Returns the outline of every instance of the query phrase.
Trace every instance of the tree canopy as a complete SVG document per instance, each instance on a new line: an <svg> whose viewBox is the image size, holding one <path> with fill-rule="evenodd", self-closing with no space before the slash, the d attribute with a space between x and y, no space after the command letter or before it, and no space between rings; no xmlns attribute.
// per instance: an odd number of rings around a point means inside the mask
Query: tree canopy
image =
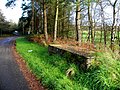
<svg viewBox="0 0 120 90"><path fill-rule="evenodd" d="M13 31L17 29L17 24L14 23L6 20L6 18L0 9L0 35L5 34L12 34Z"/></svg>
<svg viewBox="0 0 120 90"><path fill-rule="evenodd" d="M48 35L52 35L51 36L56 42L57 38L73 38L81 43L84 42L88 42L94 44L97 42L102 43L106 46L106 44L110 44L111 48L114 47L115 40L117 39L118 43L120 41L119 38L119 27L120 17L119 19L120 13L119 14L120 8L120 2L119 0L115 0L114 2L110 0L39 0L23 0L22 7L23 13L19 21L19 27L20 27L23 34L44 34L47 42L48 40ZM18 0L8 0L6 6L9 7L15 6L15 2ZM110 7L112 8L111 13L107 13L107 11L106 10ZM98 33L99 30L99 41L96 34ZM83 34L86 30L87 34L86 36ZM26 2L30 1L29 2L29 3ZM82 39L85 38L85 40ZM95 40L97 39L98 41Z"/></svg>

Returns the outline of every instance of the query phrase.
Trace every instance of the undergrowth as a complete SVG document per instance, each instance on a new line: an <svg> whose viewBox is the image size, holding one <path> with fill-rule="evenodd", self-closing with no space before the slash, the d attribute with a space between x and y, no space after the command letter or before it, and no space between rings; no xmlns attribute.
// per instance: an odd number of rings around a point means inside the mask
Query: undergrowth
<svg viewBox="0 0 120 90"><path fill-rule="evenodd" d="M66 59L57 55L49 55L46 47L41 46L36 43L29 42L24 38L20 38L16 40L18 41L17 42L16 46L17 50L19 53L25 60L28 66L36 76L38 80L41 80L43 85L49 89L50 90L119 90L120 88L120 63L119 59L113 58L111 54L107 52L105 53L96 53L96 59L94 63L93 61L93 64L87 72L80 71L76 65L72 63L68 63ZM66 71L71 68L73 68L75 73L76 74L71 77L67 77L66 72Z"/></svg>

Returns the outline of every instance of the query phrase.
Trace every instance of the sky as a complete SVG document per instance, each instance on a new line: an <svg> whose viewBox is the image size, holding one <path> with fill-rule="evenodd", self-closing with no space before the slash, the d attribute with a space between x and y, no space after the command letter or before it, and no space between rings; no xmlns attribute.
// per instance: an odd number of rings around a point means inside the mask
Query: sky
<svg viewBox="0 0 120 90"><path fill-rule="evenodd" d="M5 5L7 1L8 0L0 0L0 8L4 14L4 15L8 21L12 21L13 22L18 23L19 18L22 16L22 11L21 6L22 0L17 0L16 2L16 6L12 9L13 8L9 8L5 7ZM108 14L111 14L112 10L112 8L108 7L110 8L106 8L106 11ZM108 15L110 19L112 17L109 15ZM113 2L114 2L114 0L110 0Z"/></svg>
<svg viewBox="0 0 120 90"><path fill-rule="evenodd" d="M5 5L7 1L8 0L0 0L0 9L3 11L1 12L5 14L3 14L6 18L6 20L11 21L17 23L18 23L18 21L22 14L21 4L22 0L17 1L16 4L15 8L11 9L13 8L7 8Z"/></svg>

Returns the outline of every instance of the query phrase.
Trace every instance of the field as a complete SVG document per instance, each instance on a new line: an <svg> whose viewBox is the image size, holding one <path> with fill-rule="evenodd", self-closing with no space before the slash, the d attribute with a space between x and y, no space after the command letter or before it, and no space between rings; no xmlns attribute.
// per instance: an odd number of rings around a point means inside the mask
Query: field
<svg viewBox="0 0 120 90"><path fill-rule="evenodd" d="M96 53L96 59L94 63L93 61L93 64L87 72L85 72L78 70L78 67L73 63L68 63L66 58L61 57L57 55L51 55L51 56L48 54L47 47L45 47L41 46L36 43L33 43L29 42L24 38L21 38L17 39L17 47L16 45L17 50L22 57L24 58L27 63L28 69L29 67L36 76L38 80L42 80L42 84L50 90L116 90L120 89L120 61L112 52L108 53L108 51L100 53ZM66 74L69 69L73 68L71 69L73 69L75 73L71 76L69 78Z"/></svg>
<svg viewBox="0 0 120 90"><path fill-rule="evenodd" d="M95 32L94 36L95 34L94 40L95 45L96 44L100 44L104 46L104 31L101 32L101 28L100 30L95 30L94 34ZM82 33L82 42L87 42L88 40L88 34L89 34L88 30L84 30L87 28L83 28ZM111 40L111 31L110 30L106 30L106 42L107 46L110 46ZM115 36L115 45L118 45L119 44L120 32L116 31ZM77 33L73 30L69 31L69 37L74 38L75 38L76 34Z"/></svg>
<svg viewBox="0 0 120 90"><path fill-rule="evenodd" d="M97 49L103 50L105 46L104 43L104 34L103 30L102 32L98 30L95 31L94 43ZM114 51L118 53L119 53L120 47L119 46L120 42L119 38L120 40L120 33L116 32L115 37L115 38L114 42L115 40L114 45ZM106 31L106 47L110 48L111 42L111 32L110 31ZM83 43L88 42L88 31L83 30L82 35L82 41ZM91 41L91 40L90 39L90 41Z"/></svg>

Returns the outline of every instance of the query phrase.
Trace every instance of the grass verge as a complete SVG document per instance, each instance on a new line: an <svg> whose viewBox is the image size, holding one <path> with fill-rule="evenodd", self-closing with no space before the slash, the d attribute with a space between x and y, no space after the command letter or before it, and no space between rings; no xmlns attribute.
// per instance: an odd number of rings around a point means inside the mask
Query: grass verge
<svg viewBox="0 0 120 90"><path fill-rule="evenodd" d="M24 58L27 63L28 66L36 76L37 78L38 79L42 81L42 84L50 90L116 90L120 89L120 61L112 57L110 53L97 53L96 55L97 57L93 65L89 70L89 71L85 73L86 72L79 71L76 65L72 63L67 63L67 60L57 55L51 55L51 56L48 54L47 47L44 47L39 45L35 43L28 42L27 40L23 38L19 38L18 40L17 38L17 42L16 46L17 50L22 57ZM66 75L66 71L71 68L73 68L75 72L75 73L72 77L68 78Z"/></svg>

